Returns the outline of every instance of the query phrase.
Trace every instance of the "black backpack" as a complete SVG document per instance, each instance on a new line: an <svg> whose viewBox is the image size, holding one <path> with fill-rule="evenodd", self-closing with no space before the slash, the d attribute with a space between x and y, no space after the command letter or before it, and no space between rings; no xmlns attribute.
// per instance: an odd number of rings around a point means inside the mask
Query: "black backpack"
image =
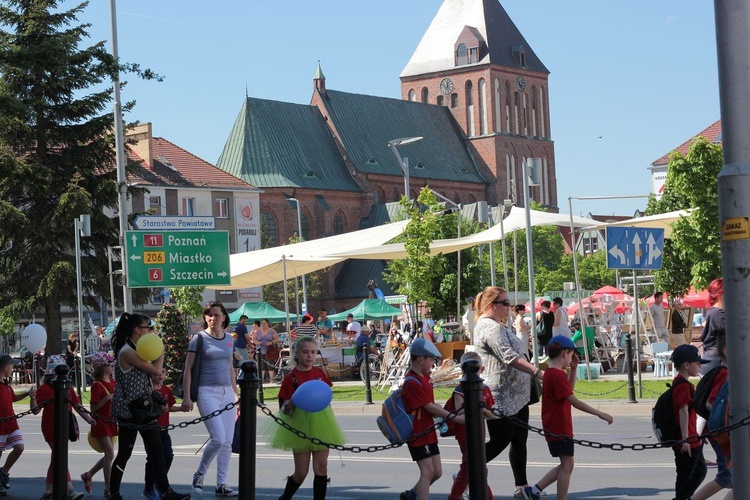
<svg viewBox="0 0 750 500"><path fill-rule="evenodd" d="M727 369L723 366L719 366L712 369L701 378L696 387L693 405L696 413L705 419L709 418L711 411L706 406L710 394L712 389L714 380L721 369Z"/></svg>
<svg viewBox="0 0 750 500"><path fill-rule="evenodd" d="M679 423L675 418L672 396L673 389L680 383L689 382L682 377L677 377L672 385L666 384L668 388L657 400L652 410L652 425L655 436L660 443L664 443L681 439L681 433Z"/></svg>

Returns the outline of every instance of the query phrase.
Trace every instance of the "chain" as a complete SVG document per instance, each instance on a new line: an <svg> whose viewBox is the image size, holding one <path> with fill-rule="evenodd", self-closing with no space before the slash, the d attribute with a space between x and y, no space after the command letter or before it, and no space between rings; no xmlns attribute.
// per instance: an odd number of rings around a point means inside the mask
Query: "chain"
<svg viewBox="0 0 750 500"><path fill-rule="evenodd" d="M53 401L53 397L42 402L26 411L7 417L0 418L0 423L5 423L10 421L17 420L25 416L39 413L42 409L45 406Z"/></svg>
<svg viewBox="0 0 750 500"><path fill-rule="evenodd" d="M557 438L563 440L568 440L579 445L596 449L610 449L614 451L619 451L630 450L637 451L669 448L686 443L690 444L702 442L704 439L718 436L729 432L745 425L750 425L750 415L740 421L722 428L713 430L705 434L690 436L686 439L663 442L651 443L639 443L628 445L617 443L604 443L593 441L577 439L571 437L548 432L541 428L535 427L513 416L504 415L498 410L492 407L491 411L496 417L508 419L516 425L525 428L542 436Z"/></svg>
<svg viewBox="0 0 750 500"><path fill-rule="evenodd" d="M627 387L628 383L626 382L621 385L611 390L598 393L589 393L582 391L578 389L574 389L574 392L580 394L588 396L598 396L615 393L623 388Z"/></svg>
<svg viewBox="0 0 750 500"><path fill-rule="evenodd" d="M655 391L646 387L643 385L641 385L641 389L647 392L660 396L662 395L662 392Z"/></svg>
<svg viewBox="0 0 750 500"><path fill-rule="evenodd" d="M154 423L146 424L136 424L128 422L124 422L111 417L102 416L91 412L83 406L74 402L70 402L78 411L89 414L94 419L124 427L138 430L153 429L155 424ZM228 403L224 408L218 409L202 417L197 417L192 420L181 422L177 424L170 424L160 429L168 431L178 428L185 428L189 426L197 424L218 416L225 412L233 409L239 405L239 400L236 402Z"/></svg>
<svg viewBox="0 0 750 500"><path fill-rule="evenodd" d="M347 451L353 453L360 453L364 452L371 453L383 451L400 447L407 443L421 438L435 431L447 421L454 419L463 409L463 405L446 416L429 428L403 441L384 445L361 447L363 446L347 446L323 442L318 437L311 437L299 430L293 427L282 419L278 417L266 406L256 401L256 404L264 414L271 418L279 425L301 438L309 441L316 446L321 446L339 451Z"/></svg>

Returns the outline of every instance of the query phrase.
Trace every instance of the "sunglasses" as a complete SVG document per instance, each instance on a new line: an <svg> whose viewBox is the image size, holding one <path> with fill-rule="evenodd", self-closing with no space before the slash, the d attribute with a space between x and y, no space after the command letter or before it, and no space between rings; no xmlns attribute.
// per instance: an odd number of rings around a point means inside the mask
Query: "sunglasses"
<svg viewBox="0 0 750 500"><path fill-rule="evenodd" d="M153 325L149 324L151 325L140 326L137 328L144 329L148 329L148 331L153 331L154 329L154 325Z"/></svg>
<svg viewBox="0 0 750 500"><path fill-rule="evenodd" d="M510 307L511 303L508 299L504 299L502 300L498 300L491 302L494 304L498 304L502 305L506 307Z"/></svg>

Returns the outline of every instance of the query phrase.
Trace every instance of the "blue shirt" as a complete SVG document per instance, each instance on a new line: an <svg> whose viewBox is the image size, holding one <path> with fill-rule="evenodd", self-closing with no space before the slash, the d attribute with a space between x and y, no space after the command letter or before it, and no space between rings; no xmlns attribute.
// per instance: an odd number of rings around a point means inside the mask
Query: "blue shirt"
<svg viewBox="0 0 750 500"><path fill-rule="evenodd" d="M231 386L230 369L232 365L233 349L232 337L225 333L221 339L217 339L210 335L204 332L200 332L193 337L190 342L188 348L188 352L196 352L197 344L197 335L203 335L203 347L201 365L200 386Z"/></svg>
<svg viewBox="0 0 750 500"><path fill-rule="evenodd" d="M247 326L241 323L237 323L234 330L237 335L237 337L234 343L234 348L242 348L247 349L247 340L246 336L248 332Z"/></svg>
<svg viewBox="0 0 750 500"><path fill-rule="evenodd" d="M370 345L369 337L365 334L361 334L357 337L356 344L356 359L360 361L363 357L363 348Z"/></svg>

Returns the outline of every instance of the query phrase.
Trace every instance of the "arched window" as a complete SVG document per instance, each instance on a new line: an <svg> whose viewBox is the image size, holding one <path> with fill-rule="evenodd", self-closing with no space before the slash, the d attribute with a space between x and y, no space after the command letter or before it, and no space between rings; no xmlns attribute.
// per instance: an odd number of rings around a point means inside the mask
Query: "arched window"
<svg viewBox="0 0 750 500"><path fill-rule="evenodd" d="M429 101L429 92L427 87L423 87L422 91L421 92L421 102L424 103L428 103Z"/></svg>
<svg viewBox="0 0 750 500"><path fill-rule="evenodd" d="M528 136L528 113L527 98L527 94L523 92L522 97L522 118L523 134Z"/></svg>
<svg viewBox="0 0 750 500"><path fill-rule="evenodd" d="M471 81L467 81L465 87L466 112L467 128L467 135L470 137L475 136L475 127L474 123L475 121L473 99L473 85Z"/></svg>
<svg viewBox="0 0 750 500"><path fill-rule="evenodd" d="M451 108L455 108L458 107L459 104L458 95L457 93L453 93L452 95L451 93Z"/></svg>
<svg viewBox="0 0 750 500"><path fill-rule="evenodd" d="M513 174L511 158L510 154L506 154L506 199L514 199L512 191L512 184Z"/></svg>
<svg viewBox="0 0 750 500"><path fill-rule="evenodd" d="M494 81L494 129L493 127L494 132L500 132L502 125L501 109L502 104L501 102L500 81L496 78Z"/></svg>
<svg viewBox="0 0 750 500"><path fill-rule="evenodd" d="M540 87L539 91L540 95L540 117L541 133L541 137L548 137L547 133L546 124L546 106L547 102L544 88Z"/></svg>
<svg viewBox="0 0 750 500"><path fill-rule="evenodd" d="M531 100L532 98L531 109L531 115L532 135L537 137L537 96L536 87L532 85Z"/></svg>
<svg viewBox="0 0 750 500"><path fill-rule="evenodd" d="M437 98L437 105L439 106L443 106L444 104L444 98L442 95L438 95Z"/></svg>
<svg viewBox="0 0 750 500"><path fill-rule="evenodd" d="M514 100L513 104L514 106L514 134L520 134L520 119L521 121L520 112L520 97L518 92L515 92L513 96Z"/></svg>
<svg viewBox="0 0 750 500"><path fill-rule="evenodd" d="M301 215L302 237L306 242L313 238L311 237L312 233L312 229L309 218L307 212L303 210Z"/></svg>
<svg viewBox="0 0 750 500"><path fill-rule="evenodd" d="M468 50L465 44L461 43L456 49L455 57L456 63L455 65L458 66L466 65L469 63L468 56Z"/></svg>
<svg viewBox="0 0 750 500"><path fill-rule="evenodd" d="M387 202L384 189L379 186L375 188L374 195L374 202L375 204L379 204L386 203Z"/></svg>
<svg viewBox="0 0 750 500"><path fill-rule="evenodd" d="M393 190L393 201L396 202L400 201L402 196L402 192L401 191L398 187L394 187Z"/></svg>
<svg viewBox="0 0 750 500"><path fill-rule="evenodd" d="M267 209L263 209L261 212L261 248L268 248L278 246L277 227L276 221L271 211Z"/></svg>
<svg viewBox="0 0 750 500"><path fill-rule="evenodd" d="M337 213L334 217L334 235L344 234L345 230L344 219L341 213Z"/></svg>
<svg viewBox="0 0 750 500"><path fill-rule="evenodd" d="M416 93L414 89L410 89L408 93L408 100L413 102L416 101Z"/></svg>
<svg viewBox="0 0 750 500"><path fill-rule="evenodd" d="M506 79L505 86L505 124L504 131L511 134L510 121L510 99L511 101L510 84Z"/></svg>
<svg viewBox="0 0 750 500"><path fill-rule="evenodd" d="M478 82L478 98L479 106L480 128L480 135L486 135L488 130L487 123L486 92L486 85L484 79L480 79Z"/></svg>
<svg viewBox="0 0 750 500"><path fill-rule="evenodd" d="M550 185L549 166L547 158L542 158L543 167L542 170L542 175L543 179L542 184L542 203L547 206L551 205L550 194Z"/></svg>

